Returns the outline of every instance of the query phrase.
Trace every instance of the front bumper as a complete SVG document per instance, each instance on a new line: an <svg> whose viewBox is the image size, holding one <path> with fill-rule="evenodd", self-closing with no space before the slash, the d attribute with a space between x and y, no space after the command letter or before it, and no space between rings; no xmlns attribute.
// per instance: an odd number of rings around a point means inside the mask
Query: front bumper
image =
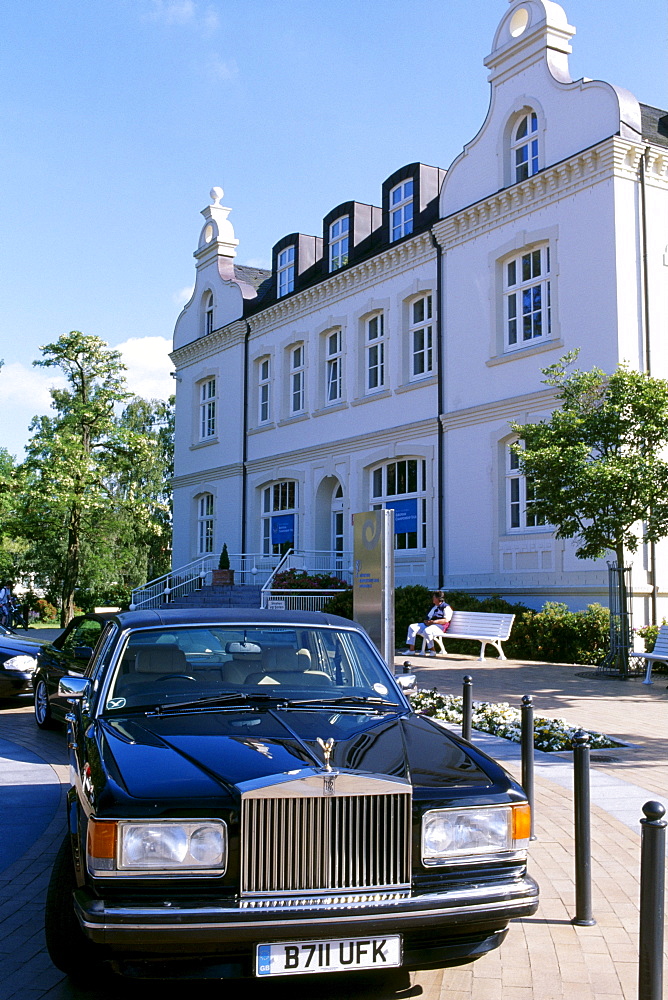
<svg viewBox="0 0 668 1000"><path fill-rule="evenodd" d="M499 944L509 919L534 914L538 904L538 888L532 878L526 876L498 885L485 884L443 892L382 894L293 900L268 898L241 902L232 900L150 903L127 902L97 899L81 888L75 892L75 910L83 930L90 940L106 947L110 957L150 961L188 957L211 960L214 956L236 962L237 972L226 974L247 975L256 943L298 939L343 938L401 933L404 940L404 965L437 963L479 954Z"/></svg>

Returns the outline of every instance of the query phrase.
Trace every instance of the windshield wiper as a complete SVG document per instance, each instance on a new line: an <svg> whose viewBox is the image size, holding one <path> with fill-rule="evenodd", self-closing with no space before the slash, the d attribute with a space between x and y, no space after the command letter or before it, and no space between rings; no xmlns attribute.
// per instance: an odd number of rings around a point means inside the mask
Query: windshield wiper
<svg viewBox="0 0 668 1000"><path fill-rule="evenodd" d="M351 705L389 706L393 708L402 708L398 703L376 696L345 695L332 698L328 698L324 697L315 699L291 699L285 703L289 707L311 705L321 705L325 706L350 704Z"/></svg>
<svg viewBox="0 0 668 1000"><path fill-rule="evenodd" d="M271 701L285 701L285 698L279 698L271 695L260 693L238 692L234 693L225 693L177 703L169 703L155 706L151 711L147 711L147 715L156 714L160 715L164 712L182 708L195 708L210 705L256 701L266 702Z"/></svg>

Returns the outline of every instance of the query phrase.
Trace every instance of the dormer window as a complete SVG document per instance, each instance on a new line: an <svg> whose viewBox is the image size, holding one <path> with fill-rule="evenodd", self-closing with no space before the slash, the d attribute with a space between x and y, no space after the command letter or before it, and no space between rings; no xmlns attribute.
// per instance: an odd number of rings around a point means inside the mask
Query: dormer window
<svg viewBox="0 0 668 1000"><path fill-rule="evenodd" d="M517 123L513 126L511 152L515 183L525 180L539 171L538 119L535 112L529 111L522 115Z"/></svg>
<svg viewBox="0 0 668 1000"><path fill-rule="evenodd" d="M214 298L212 293L208 292L205 297L204 322L204 335L206 336L212 333L214 328Z"/></svg>
<svg viewBox="0 0 668 1000"><path fill-rule="evenodd" d="M340 268L348 263L349 251L349 216L346 215L339 218L329 225L329 256L330 272Z"/></svg>
<svg viewBox="0 0 668 1000"><path fill-rule="evenodd" d="M413 232L413 179L411 178L393 188L390 193L390 237L392 242Z"/></svg>
<svg viewBox="0 0 668 1000"><path fill-rule="evenodd" d="M294 291L295 267L295 246L289 246L279 253L277 259L277 296L281 297Z"/></svg>

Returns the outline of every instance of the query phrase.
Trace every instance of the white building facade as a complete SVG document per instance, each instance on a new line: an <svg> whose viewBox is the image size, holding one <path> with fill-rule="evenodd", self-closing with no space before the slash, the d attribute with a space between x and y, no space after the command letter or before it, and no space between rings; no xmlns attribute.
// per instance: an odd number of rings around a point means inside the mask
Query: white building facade
<svg viewBox="0 0 668 1000"><path fill-rule="evenodd" d="M382 185L379 207L346 202L327 213L319 237L290 234L274 245L272 272L235 266L236 242L217 188L198 242L195 292L176 323L173 358L177 376L177 421L174 488L174 568L210 551L277 554L286 547L345 553L351 548L351 513L385 505L396 509L396 581L503 595L538 607L547 599L565 601L575 608L607 597L606 561L583 561L531 513L531 495L510 451L511 421L530 422L549 415L555 400L540 371L573 348L580 348L579 367L613 370L620 361L668 378L668 119L665 112L641 105L630 93L598 81L571 81L567 64L573 30L560 6L547 0L516 0L501 20L487 61L492 96L486 121L448 171L415 163L395 171ZM668 548L663 544L637 553L633 584L645 618L668 611Z"/></svg>

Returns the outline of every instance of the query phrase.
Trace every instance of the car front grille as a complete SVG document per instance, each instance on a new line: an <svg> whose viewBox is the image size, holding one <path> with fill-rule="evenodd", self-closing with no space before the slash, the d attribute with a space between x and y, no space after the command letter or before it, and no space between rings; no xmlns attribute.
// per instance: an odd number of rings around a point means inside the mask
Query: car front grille
<svg viewBox="0 0 668 1000"><path fill-rule="evenodd" d="M263 797L243 798L242 805L242 894L266 894L398 888L410 885L411 799L410 788L395 790L381 794L281 795L273 797L271 789L266 789Z"/></svg>

